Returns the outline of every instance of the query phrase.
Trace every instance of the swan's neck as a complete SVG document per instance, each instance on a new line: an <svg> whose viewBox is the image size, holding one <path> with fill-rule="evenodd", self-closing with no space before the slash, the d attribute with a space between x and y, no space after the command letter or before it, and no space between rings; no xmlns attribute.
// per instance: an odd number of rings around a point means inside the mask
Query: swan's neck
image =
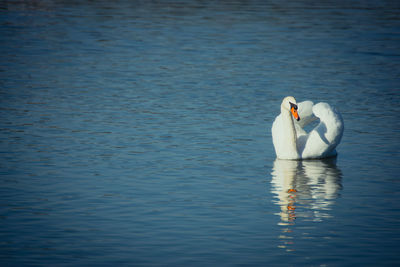
<svg viewBox="0 0 400 267"><path fill-rule="evenodd" d="M287 110L282 108L281 111L284 126L285 132L285 136L287 148L287 151L294 155L290 156L292 157L296 157L298 156L297 145L297 136L294 124L292 115L291 115L290 111Z"/></svg>

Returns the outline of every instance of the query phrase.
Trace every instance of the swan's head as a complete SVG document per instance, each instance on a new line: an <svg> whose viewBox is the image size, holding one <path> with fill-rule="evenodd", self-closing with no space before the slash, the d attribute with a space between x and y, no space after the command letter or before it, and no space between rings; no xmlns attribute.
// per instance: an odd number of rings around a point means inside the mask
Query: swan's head
<svg viewBox="0 0 400 267"><path fill-rule="evenodd" d="M298 109L297 103L295 98L291 96L288 96L283 99L281 106L281 110L286 110L291 112L294 118L298 121L300 120L297 109Z"/></svg>

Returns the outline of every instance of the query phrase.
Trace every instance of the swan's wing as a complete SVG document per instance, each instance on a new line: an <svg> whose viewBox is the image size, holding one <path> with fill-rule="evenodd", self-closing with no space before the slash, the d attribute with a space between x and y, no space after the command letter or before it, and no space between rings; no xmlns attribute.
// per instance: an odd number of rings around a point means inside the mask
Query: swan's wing
<svg viewBox="0 0 400 267"><path fill-rule="evenodd" d="M319 103L314 105L312 109L315 116L320 119L320 123L308 134L303 136L298 139L298 148L302 158L321 158L331 156L336 154L335 148L340 142L343 134L344 126L343 121L341 115L337 110L326 103Z"/></svg>
<svg viewBox="0 0 400 267"><path fill-rule="evenodd" d="M313 102L311 101L303 101L298 103L298 113L304 117L306 117L313 116L313 112L312 110L313 106Z"/></svg>
<svg viewBox="0 0 400 267"><path fill-rule="evenodd" d="M295 121L295 125L300 126L300 128L304 128L307 125L313 121L317 119L318 118L314 116L313 111L313 102L309 101L298 102L298 114L299 112L300 119L299 121Z"/></svg>
<svg viewBox="0 0 400 267"><path fill-rule="evenodd" d="M306 135L307 133L303 128L310 123L317 119L318 118L314 116L312 108L313 108L313 102L309 101L298 102L298 112L300 117L300 121L294 120L294 124L298 138L301 136Z"/></svg>

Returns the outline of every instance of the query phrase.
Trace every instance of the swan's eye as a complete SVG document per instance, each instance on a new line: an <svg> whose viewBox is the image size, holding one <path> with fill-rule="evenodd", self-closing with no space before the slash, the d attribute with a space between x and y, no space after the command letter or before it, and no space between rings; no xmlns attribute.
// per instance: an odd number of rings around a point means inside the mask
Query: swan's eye
<svg viewBox="0 0 400 267"><path fill-rule="evenodd" d="M296 111L298 108L298 106L297 105L290 102L289 102L292 109L293 107Z"/></svg>

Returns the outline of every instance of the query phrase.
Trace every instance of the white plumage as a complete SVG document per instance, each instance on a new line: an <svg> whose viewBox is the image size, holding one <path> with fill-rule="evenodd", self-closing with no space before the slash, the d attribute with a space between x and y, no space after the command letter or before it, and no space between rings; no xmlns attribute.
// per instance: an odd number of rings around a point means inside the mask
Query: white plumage
<svg viewBox="0 0 400 267"><path fill-rule="evenodd" d="M306 101L297 103L294 97L287 97L283 99L281 106L281 114L277 116L272 126L272 136L276 154L279 159L307 159L331 157L336 155L336 147L340 142L343 134L344 126L342 118L339 112L326 103L319 103L315 105L310 101ZM305 126L316 119L320 120L319 124L312 130L308 134L304 129Z"/></svg>

